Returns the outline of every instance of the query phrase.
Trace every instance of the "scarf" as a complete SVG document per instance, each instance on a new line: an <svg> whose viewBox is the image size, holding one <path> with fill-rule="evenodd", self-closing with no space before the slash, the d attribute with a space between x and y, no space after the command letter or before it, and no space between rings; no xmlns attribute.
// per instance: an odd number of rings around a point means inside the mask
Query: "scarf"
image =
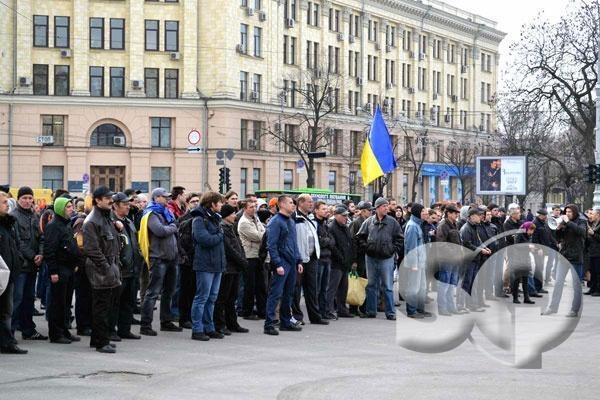
<svg viewBox="0 0 600 400"><path fill-rule="evenodd" d="M151 201L144 210L144 215L148 214L152 212L163 216L167 224L171 224L171 223L175 222L175 218L171 212L164 206L158 203Z"/></svg>

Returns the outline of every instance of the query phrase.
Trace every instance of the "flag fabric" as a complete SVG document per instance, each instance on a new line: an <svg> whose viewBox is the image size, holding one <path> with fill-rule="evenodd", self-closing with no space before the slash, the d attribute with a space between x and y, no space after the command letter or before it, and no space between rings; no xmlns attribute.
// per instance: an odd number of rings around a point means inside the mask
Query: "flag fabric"
<svg viewBox="0 0 600 400"><path fill-rule="evenodd" d="M140 224L140 229L138 233L138 243L140 247L140 251L146 263L146 268L150 269L150 261L149 257L150 251L150 247L148 227L148 220L151 212L147 212L142 218Z"/></svg>
<svg viewBox="0 0 600 400"><path fill-rule="evenodd" d="M390 135L384 120L379 106L377 106L371 127L366 141L364 145L361 157L361 173L364 186L366 186L374 180L379 177L394 170L397 166L393 151Z"/></svg>

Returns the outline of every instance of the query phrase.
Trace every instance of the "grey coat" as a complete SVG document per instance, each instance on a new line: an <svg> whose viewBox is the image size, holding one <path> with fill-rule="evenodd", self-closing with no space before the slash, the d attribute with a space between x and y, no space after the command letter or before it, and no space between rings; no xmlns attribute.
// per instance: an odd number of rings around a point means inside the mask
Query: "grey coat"
<svg viewBox="0 0 600 400"><path fill-rule="evenodd" d="M121 274L119 266L119 255L120 247L117 231L112 222L110 212L94 207L90 214L87 216L83 224L84 255L86 256L85 270L93 289L111 289L121 285Z"/></svg>
<svg viewBox="0 0 600 400"><path fill-rule="evenodd" d="M165 260L176 260L178 256L177 236L178 230L176 223L167 224L163 216L153 212L148 218L148 226L150 246L150 258L155 258Z"/></svg>

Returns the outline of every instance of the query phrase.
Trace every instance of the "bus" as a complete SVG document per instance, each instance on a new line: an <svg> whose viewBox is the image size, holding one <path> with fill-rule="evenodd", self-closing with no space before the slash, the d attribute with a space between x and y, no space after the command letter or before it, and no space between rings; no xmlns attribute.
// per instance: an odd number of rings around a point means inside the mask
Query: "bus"
<svg viewBox="0 0 600 400"><path fill-rule="evenodd" d="M336 193L326 189L302 188L303 189L287 190L260 190L256 192L257 197L265 199L268 203L269 198L277 197L283 194L288 194L294 197L296 197L304 193L310 194L315 201L324 201L325 203L330 205L339 204L346 200L351 200L355 203L357 203L361 200L361 196L358 194L340 193Z"/></svg>

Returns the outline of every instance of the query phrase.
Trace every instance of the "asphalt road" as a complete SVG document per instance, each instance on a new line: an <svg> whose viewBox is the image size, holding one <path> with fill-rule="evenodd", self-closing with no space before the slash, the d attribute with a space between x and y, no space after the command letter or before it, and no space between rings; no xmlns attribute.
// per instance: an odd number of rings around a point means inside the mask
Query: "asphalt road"
<svg viewBox="0 0 600 400"><path fill-rule="evenodd" d="M424 354L406 350L396 344L396 329L401 336L409 321L400 313L397 324L386 320L380 312L377 319L346 319L335 321L329 326L305 326L303 332L282 332L278 338L262 334L262 321L240 321L252 331L247 334L235 334L222 340L199 342L190 340L190 330L179 333L159 333L159 337L144 337L140 341L118 342L118 353L113 355L100 354L89 348L88 339L69 345L59 345L46 342L21 342L22 347L30 350L27 356L0 355L0 400L39 399L144 399L445 399L596 399L600 386L597 361L600 354L600 298L585 297L585 308L577 329L562 345L544 354L542 369L523 370L505 366L479 351L468 340L452 351L439 354ZM36 317L40 332L47 333L47 327L42 317Z"/></svg>

